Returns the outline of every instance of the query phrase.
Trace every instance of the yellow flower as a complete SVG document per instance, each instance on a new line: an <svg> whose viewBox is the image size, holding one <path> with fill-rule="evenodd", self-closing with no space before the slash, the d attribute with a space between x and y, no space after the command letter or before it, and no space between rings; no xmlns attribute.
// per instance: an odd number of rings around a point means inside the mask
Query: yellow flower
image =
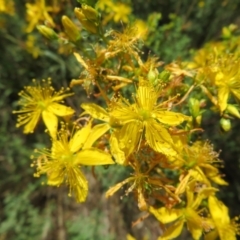
<svg viewBox="0 0 240 240"><path fill-rule="evenodd" d="M113 20L116 22L120 22L121 21L125 23L128 23L129 19L128 20L130 13L131 15L131 7L130 7L125 4L117 2L117 3L113 5L112 10L114 12L113 16Z"/></svg>
<svg viewBox="0 0 240 240"><path fill-rule="evenodd" d="M219 59L215 62L217 63L209 67L209 77L216 86L217 86L218 90L218 104L221 112L223 112L227 107L228 99L230 94L232 94L236 99L240 100L240 60L235 58L234 56L228 55L230 56L223 57Z"/></svg>
<svg viewBox="0 0 240 240"><path fill-rule="evenodd" d="M131 7L123 3L118 2L114 3L110 0L99 0L97 4L97 8L103 10L104 10L108 13L103 20L103 23L104 25L112 19L114 20L114 22L118 23L121 21L125 23L128 23L129 21L129 17L131 13L132 10Z"/></svg>
<svg viewBox="0 0 240 240"><path fill-rule="evenodd" d="M38 83L34 80L35 86L27 86L24 91L20 92L21 99L18 104L22 106L22 110L14 111L12 112L19 114L18 119L17 127L24 125L24 133L27 134L33 132L41 116L52 138L55 138L57 130L58 124L58 120L57 116L62 116L60 117L68 116L72 115L75 111L69 107L63 105L58 103L67 97L73 95L72 93L65 93L68 89L64 90L64 88L57 92L51 85L51 79L46 80L48 81L42 80L42 84Z"/></svg>
<svg viewBox="0 0 240 240"><path fill-rule="evenodd" d="M169 209L165 207L160 207L162 208L156 209L151 206L149 210L161 223L166 224L174 222L159 238L159 240L171 240L177 237L181 234L185 221L186 222L188 230L191 232L193 239L200 239L203 231L207 232L213 228L213 224L211 223L210 219L202 217L198 213L198 209L201 202L207 195L211 194L215 190L204 189L199 193L195 197L193 192L189 189L186 191L187 203L186 207L182 208L177 208Z"/></svg>
<svg viewBox="0 0 240 240"><path fill-rule="evenodd" d="M236 240L237 238L235 234L240 235L239 227L238 225L234 226L234 222L231 222L228 213L228 208L220 201L214 196L210 196L208 199L209 209L213 220L215 225L215 229L206 235L204 239L207 240L213 240L217 239L218 235L221 240Z"/></svg>
<svg viewBox="0 0 240 240"><path fill-rule="evenodd" d="M107 8L112 8L114 4L112 1L113 0L100 0L96 3L98 4L96 5L98 9L103 10Z"/></svg>
<svg viewBox="0 0 240 240"><path fill-rule="evenodd" d="M109 139L109 141L111 152L112 155L118 164L124 164L125 160L125 155L123 151L119 148L118 140L117 139L118 137L117 132L118 134L118 129L120 125L119 121L110 116L110 115L106 110L99 106L93 103L84 103L80 106L86 111L81 115L88 114L94 118L103 121L104 123L99 124L95 125L93 129L92 128L93 135L98 137L98 138L111 129L112 130L111 135Z"/></svg>
<svg viewBox="0 0 240 240"><path fill-rule="evenodd" d="M15 12L14 3L12 0L0 0L0 12L3 12L10 15L14 15Z"/></svg>
<svg viewBox="0 0 240 240"><path fill-rule="evenodd" d="M109 45L107 50L106 53L108 55L115 55L121 52L131 55L136 59L139 65L142 65L142 61L138 54L139 50L138 48L138 44L140 39L140 35L138 31L137 27L127 27L124 31L123 33L115 31L111 31L110 34L111 35L113 39L109 41Z"/></svg>
<svg viewBox="0 0 240 240"><path fill-rule="evenodd" d="M36 161L37 168L37 172L34 177L38 177L42 174L47 174L48 180L48 185L56 186L60 186L62 183L66 182L70 189L69 192L70 197L73 191L76 198L77 202L81 202L85 201L87 196L88 190L88 185L87 181L80 168L81 165L85 165L89 166L98 165L114 164L109 154L98 149L90 147L86 148L86 143L88 143L88 139L91 135L91 122L86 126L76 131L72 136L66 128L62 128L59 133L57 138L53 139L51 152L50 150L46 150L43 152L37 151L44 154Z"/></svg>
<svg viewBox="0 0 240 240"><path fill-rule="evenodd" d="M30 3L26 3L27 20L29 23L28 28L27 26L26 32L29 33L33 31L33 30L40 21L47 21L53 28L55 25L55 24L52 18L49 14L48 12L52 12L60 10L59 9L53 6L54 7L48 6L46 6L45 0L35 0L35 3L31 4Z"/></svg>
<svg viewBox="0 0 240 240"><path fill-rule="evenodd" d="M118 133L119 145L121 149L126 153L126 158L133 152L144 137L151 148L168 156L172 156L176 154L175 150L174 150L172 137L168 131L168 126L174 126L178 125L184 121L189 119L189 117L182 114L169 111L165 108L164 103L160 104L157 104L158 94L149 84L142 82L138 88L134 99L136 103L130 104L128 100L122 99L112 103L110 107L110 116L114 119L118 119L121 125L123 126Z"/></svg>
<svg viewBox="0 0 240 240"><path fill-rule="evenodd" d="M147 38L148 32L148 28L146 24L143 20L137 19L133 24L137 29L137 33L141 39L142 39L146 40Z"/></svg>
<svg viewBox="0 0 240 240"><path fill-rule="evenodd" d="M184 170L181 176L181 180L175 192L177 195L182 194L190 183L194 181L198 181L201 185L210 187L212 181L220 185L229 185L225 180L221 178L221 175L216 165L221 163L221 160L218 158L219 154L213 150L213 146L208 142L204 142L198 141L194 143L190 146L185 143L178 141L178 152L182 152L180 154L182 160L179 164ZM178 159L175 161L178 163ZM174 161L172 159L173 163L174 165ZM175 144L176 146L176 141Z"/></svg>

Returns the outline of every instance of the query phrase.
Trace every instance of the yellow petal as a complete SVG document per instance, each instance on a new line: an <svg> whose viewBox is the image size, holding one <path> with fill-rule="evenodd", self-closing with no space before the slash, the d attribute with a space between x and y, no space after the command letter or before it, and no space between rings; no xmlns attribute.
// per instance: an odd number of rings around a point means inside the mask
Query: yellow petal
<svg viewBox="0 0 240 240"><path fill-rule="evenodd" d="M69 96L71 96L75 94L73 93L67 93L63 94L54 96L52 96L52 101L54 102L58 102Z"/></svg>
<svg viewBox="0 0 240 240"><path fill-rule="evenodd" d="M57 137L56 136L58 125L58 118L51 112L47 111L43 111L42 113L42 117L44 122L46 126L49 131L50 134L53 139Z"/></svg>
<svg viewBox="0 0 240 240"><path fill-rule="evenodd" d="M83 147L91 131L91 123L90 121L87 125L76 132L73 137L70 141L69 144L70 150L72 153L76 152Z"/></svg>
<svg viewBox="0 0 240 240"><path fill-rule="evenodd" d="M68 175L68 179L67 179L70 189L70 196L71 194L72 190L76 198L77 202L84 202L86 199L88 192L88 183L85 177L79 168L77 166L75 167L69 168L67 173Z"/></svg>
<svg viewBox="0 0 240 240"><path fill-rule="evenodd" d="M193 224L189 221L187 223L187 227L188 229L191 233L194 240L196 239L196 240L200 239L201 236L203 231L201 227L197 225Z"/></svg>
<svg viewBox="0 0 240 240"><path fill-rule="evenodd" d="M25 134L32 133L33 133L34 130L38 122L40 117L41 111L37 111L33 113L31 113L31 117L29 117L30 120L28 121L24 127L24 132ZM25 124L25 122L19 122L18 126L22 126L20 125Z"/></svg>
<svg viewBox="0 0 240 240"><path fill-rule="evenodd" d="M97 139L98 139L110 129L110 125L107 123L102 123L104 124L99 124L94 126L91 131L85 143L84 144L83 149L89 148L92 147L92 146Z"/></svg>
<svg viewBox="0 0 240 240"><path fill-rule="evenodd" d="M220 185L224 185L227 186L228 185L228 181L227 183L224 179L222 179L219 174L218 176L210 177L211 181L212 181Z"/></svg>
<svg viewBox="0 0 240 240"><path fill-rule="evenodd" d="M224 225L223 227L219 228L218 229L219 236L221 240L226 240L224 239L231 240L237 240L236 233L234 227L230 225Z"/></svg>
<svg viewBox="0 0 240 240"><path fill-rule="evenodd" d="M158 120L158 121L167 125L174 126L181 124L183 121L188 120L189 120L189 117L180 113L178 113L167 111L153 111L152 113L152 117Z"/></svg>
<svg viewBox="0 0 240 240"><path fill-rule="evenodd" d="M208 203L210 212L213 219L219 235L220 239L223 240L227 239L232 240L236 240L236 233L234 228L231 224L228 212L228 208L220 201L214 196L210 196L208 199Z"/></svg>
<svg viewBox="0 0 240 240"><path fill-rule="evenodd" d="M228 208L220 201L214 196L209 196L208 200L209 208L211 215L215 223L215 224L219 225L217 224L225 225L230 223L230 219L228 213Z"/></svg>
<svg viewBox="0 0 240 240"><path fill-rule="evenodd" d="M114 162L112 159L111 155L105 152L95 148L89 148L91 149L86 149L79 152L74 162L74 164L89 165L103 165L114 164Z"/></svg>
<svg viewBox="0 0 240 240"><path fill-rule="evenodd" d="M110 117L111 117L120 121L120 124L128 123L129 121L136 120L140 117L139 116L132 108L134 108L134 104L130 106L132 106L132 107L124 105L124 104L120 102L116 102L115 104L114 102L112 107L113 109L110 113Z"/></svg>
<svg viewBox="0 0 240 240"><path fill-rule="evenodd" d="M168 223L175 221L177 219L182 216L182 211L179 209L168 209L164 207L162 207L158 209L156 209L152 207L149 208L150 213L152 213L160 222L165 224Z"/></svg>
<svg viewBox="0 0 240 240"><path fill-rule="evenodd" d="M218 169L215 167L209 164L201 164L201 167L204 167L203 172L204 170L205 175L214 182L220 185L228 185L228 183L223 179L222 179Z"/></svg>
<svg viewBox="0 0 240 240"><path fill-rule="evenodd" d="M126 160L124 152L120 149L118 141L118 137L117 137L115 132L111 134L110 141L110 149L111 153L115 160L118 164L123 165L126 161Z"/></svg>
<svg viewBox="0 0 240 240"><path fill-rule="evenodd" d="M224 87L220 87L218 90L218 104L220 108L221 113L222 112L226 109L227 105L227 103L229 95L229 90L227 86L222 86Z"/></svg>
<svg viewBox="0 0 240 240"><path fill-rule="evenodd" d="M80 105L82 106L81 107L86 111L83 113L86 113L92 116L93 118L101 120L105 122L109 122L109 114L101 107L93 103L84 103Z"/></svg>
<svg viewBox="0 0 240 240"><path fill-rule="evenodd" d="M171 240L177 237L181 234L183 228L184 222L184 220L179 220L181 221L178 221L168 228L160 238L157 239L159 240Z"/></svg>
<svg viewBox="0 0 240 240"><path fill-rule="evenodd" d="M75 111L71 108L64 105L63 105L56 103L51 103L47 109L47 111L51 112L58 116L62 116L60 117L66 116L73 115Z"/></svg>
<svg viewBox="0 0 240 240"><path fill-rule="evenodd" d="M73 53L77 61L83 66L84 66L84 67L87 71L88 67L87 64L85 62L81 56L81 55L75 52Z"/></svg>
<svg viewBox="0 0 240 240"><path fill-rule="evenodd" d="M58 159L60 157L65 153L63 152L69 152L70 150L68 145L64 145L62 141L57 141L59 140L54 139L52 143L51 153L51 157L54 159Z"/></svg>
<svg viewBox="0 0 240 240"><path fill-rule="evenodd" d="M145 122L146 134L146 139L150 147L154 149L155 151L160 152L168 156L176 156L176 152L173 148L173 141L170 135L166 129L159 124L154 121L156 120L151 119Z"/></svg>
<svg viewBox="0 0 240 240"><path fill-rule="evenodd" d="M139 121L131 121L133 122L126 123L121 129L119 133L119 145L121 149L125 152L126 158L135 150L136 150L137 146L139 143L141 136L143 133L143 123Z"/></svg>
<svg viewBox="0 0 240 240"><path fill-rule="evenodd" d="M127 234L126 240L135 240L137 239L133 237L129 234Z"/></svg>
<svg viewBox="0 0 240 240"><path fill-rule="evenodd" d="M187 204L187 206L191 206L193 204L194 198L194 192L190 190L189 189L188 187L186 190Z"/></svg>
<svg viewBox="0 0 240 240"><path fill-rule="evenodd" d="M209 233L205 234L204 239L205 240L216 240L218 236L218 233L216 229L213 230Z"/></svg>
<svg viewBox="0 0 240 240"><path fill-rule="evenodd" d="M57 168L59 169L52 169L52 171L48 172L47 177L48 175L48 180L47 184L53 186L57 186L61 185L64 180L64 172L62 168Z"/></svg>
<svg viewBox="0 0 240 240"><path fill-rule="evenodd" d="M138 87L137 94L137 98L136 98L139 108L144 109L150 111L153 109L155 102L156 104L157 98L157 94L155 90L150 86L143 83L143 85Z"/></svg>
<svg viewBox="0 0 240 240"><path fill-rule="evenodd" d="M193 239L200 239L201 236L203 231L203 227L205 227L206 229L210 229L214 226L207 221L207 219L205 222L205 219L203 217L199 216L197 212L191 208L186 208L185 213L185 218L187 222L187 225L188 229L191 233L193 237Z"/></svg>

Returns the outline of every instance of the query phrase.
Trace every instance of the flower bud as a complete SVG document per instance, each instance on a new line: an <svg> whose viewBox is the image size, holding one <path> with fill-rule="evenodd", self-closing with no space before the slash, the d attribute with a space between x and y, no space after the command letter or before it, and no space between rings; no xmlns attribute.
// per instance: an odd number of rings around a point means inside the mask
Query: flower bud
<svg viewBox="0 0 240 240"><path fill-rule="evenodd" d="M222 129L227 132L228 131L231 129L231 123L230 119L221 118L220 123Z"/></svg>
<svg viewBox="0 0 240 240"><path fill-rule="evenodd" d="M93 8L85 4L82 4L82 11L86 18L91 21L95 22L98 21L98 12Z"/></svg>
<svg viewBox="0 0 240 240"><path fill-rule="evenodd" d="M38 26L37 27L38 31L45 37L50 40L54 40L58 39L58 36L56 32L50 28L44 25L40 25Z"/></svg>
<svg viewBox="0 0 240 240"><path fill-rule="evenodd" d="M62 23L64 27L65 32L68 37L70 41L75 42L81 38L80 32L76 25L66 16L63 16L62 19Z"/></svg>
<svg viewBox="0 0 240 240"><path fill-rule="evenodd" d="M152 67L148 73L147 78L151 84L153 84L155 87L158 77L158 72L155 68L153 71Z"/></svg>
<svg viewBox="0 0 240 240"><path fill-rule="evenodd" d="M189 109L191 114L195 119L200 113L200 104L199 100L194 98L190 98L189 103Z"/></svg>
<svg viewBox="0 0 240 240"><path fill-rule="evenodd" d="M166 70L162 71L159 75L159 77L162 81L163 79L163 82L168 82L169 81L170 73L169 71Z"/></svg>
<svg viewBox="0 0 240 240"><path fill-rule="evenodd" d="M228 113L229 113L234 116L240 118L240 114L238 110L234 105L228 104L226 109Z"/></svg>
<svg viewBox="0 0 240 240"><path fill-rule="evenodd" d="M87 31L88 31L95 34L98 32L98 24L96 22L92 22L85 17L81 8L75 8L74 11L75 15L79 21Z"/></svg>
<svg viewBox="0 0 240 240"><path fill-rule="evenodd" d="M202 119L202 115L200 115L196 117L196 123L199 125L201 125Z"/></svg>

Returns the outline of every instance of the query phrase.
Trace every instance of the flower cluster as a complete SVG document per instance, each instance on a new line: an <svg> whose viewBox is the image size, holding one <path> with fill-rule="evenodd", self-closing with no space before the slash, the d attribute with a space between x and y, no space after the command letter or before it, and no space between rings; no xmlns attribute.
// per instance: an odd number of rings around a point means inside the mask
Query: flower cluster
<svg viewBox="0 0 240 240"><path fill-rule="evenodd" d="M59 186L65 183L69 188L69 196L73 194L78 202L85 202L88 192L88 184L82 170L83 166L92 166L116 164L131 169L131 175L108 190L105 197L110 197L124 186L126 195L134 194L139 209L155 216L162 226L166 225L159 239L174 239L180 235L185 224L192 235L193 239L200 239L203 235L207 240L222 239L236 239L240 226L229 218L228 209L217 197L220 185L228 185L221 173L223 162L219 159L219 155L208 141L200 140L194 141L196 131L199 137L201 130L201 120L206 104L195 97L202 90L201 97L208 96L223 119L228 119L233 116L240 117L237 107L231 102L240 100L239 68L240 64L238 48L227 44L216 44L213 49L210 44L199 51L191 63L175 62L165 65L156 57L148 56L147 61L142 57L141 48L143 41L137 27L129 26L122 32L113 30L105 31L103 26L109 20L128 22L127 14L132 10L123 4L114 7L111 1L99 1L98 8L83 1L80 8L75 8L74 12L78 21L78 25L66 16L61 17L66 40L74 46L73 54L82 71L79 77L70 81L70 87L74 88L80 85L85 89L89 97L100 97L105 103L100 105L95 102L80 104L83 111L78 119L74 116L75 110L63 104L63 99L72 96L72 93L67 93L68 89L54 90L50 79L39 82L34 80L34 86L27 86L20 94L20 110L13 112L18 114L17 127L24 126L24 133L33 133L38 123L42 119L51 137L52 145L49 149L35 150L33 166L37 168L36 177L46 173L48 185ZM46 7L44 0L27 5L30 24L27 31L31 31L38 21L47 20L54 26L52 19L48 13L54 9ZM39 26L38 30L50 40L61 39L49 26ZM82 31L96 40L97 44L87 43L82 36ZM103 22L97 9L104 9L109 13ZM33 23L32 16L35 12L39 13ZM235 52L228 53L227 48L235 49ZM61 116L63 123L58 124Z"/></svg>

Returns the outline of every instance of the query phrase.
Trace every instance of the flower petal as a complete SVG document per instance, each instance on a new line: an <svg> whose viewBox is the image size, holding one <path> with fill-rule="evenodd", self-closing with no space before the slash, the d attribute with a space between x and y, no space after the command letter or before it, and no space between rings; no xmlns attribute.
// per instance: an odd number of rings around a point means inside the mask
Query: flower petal
<svg viewBox="0 0 240 240"><path fill-rule="evenodd" d="M229 90L226 84L226 87L224 84L224 86L219 88L218 91L218 104L220 108L221 112L222 112L226 109L227 105L227 103L229 95Z"/></svg>
<svg viewBox="0 0 240 240"><path fill-rule="evenodd" d="M190 119L191 118L183 114L169 111L158 111L156 110L152 112L152 117L156 119L160 122L167 125L174 126L181 124L182 122Z"/></svg>
<svg viewBox="0 0 240 240"><path fill-rule="evenodd" d="M42 113L42 117L45 124L52 138L55 139L56 137L57 130L58 126L58 118L51 112L47 111L43 111Z"/></svg>
<svg viewBox="0 0 240 240"><path fill-rule="evenodd" d="M53 186L60 186L64 180L64 169L62 168L54 168L56 169L51 169L51 171L48 171L47 176L48 176L48 180L47 184Z"/></svg>
<svg viewBox="0 0 240 240"><path fill-rule="evenodd" d="M136 101L137 101L139 107L146 110L151 111L153 109L154 105L156 102L158 97L156 91L150 86L145 84L145 83L141 83L144 85L140 85L137 91Z"/></svg>
<svg viewBox="0 0 240 240"><path fill-rule="evenodd" d="M158 209L156 209L150 206L149 210L158 220L159 221L164 224L172 222L176 220L183 215L181 209L168 209L164 207L162 207Z"/></svg>
<svg viewBox="0 0 240 240"><path fill-rule="evenodd" d="M84 202L86 199L88 192L88 183L84 175L79 168L79 167L76 166L68 169L67 172L68 179L67 179L70 189L70 195L72 191L73 191L76 198L77 202Z"/></svg>
<svg viewBox="0 0 240 240"><path fill-rule="evenodd" d="M157 239L159 240L171 240L177 237L181 234L183 228L184 222L184 220L179 220L181 221L178 221L168 228L161 237Z"/></svg>
<svg viewBox="0 0 240 240"><path fill-rule="evenodd" d="M95 148L89 148L91 149L86 149L79 152L76 157L74 163L74 164L89 165L103 165L114 164L114 162L112 159L111 155L105 152Z"/></svg>
<svg viewBox="0 0 240 240"><path fill-rule="evenodd" d="M118 139L118 135L117 137L116 132L114 132L111 134L110 141L110 149L111 153L115 160L118 164L122 165L126 162L125 153L120 149Z"/></svg>
<svg viewBox="0 0 240 240"><path fill-rule="evenodd" d="M102 123L104 124L99 124L94 126L91 130L90 134L87 139L85 143L84 144L83 149L89 148L92 147L92 146L97 139L98 139L110 129L110 125L107 123Z"/></svg>
<svg viewBox="0 0 240 240"><path fill-rule="evenodd" d="M200 239L201 235L202 235L203 229L198 225L191 223L193 222L187 221L187 227L190 232L191 232L193 239Z"/></svg>
<svg viewBox="0 0 240 240"><path fill-rule="evenodd" d="M80 105L82 106L81 107L85 110L84 114L86 114L86 113L92 116L93 118L101 120L105 122L109 122L109 114L105 111L106 110L96 104L92 103L84 103Z"/></svg>
<svg viewBox="0 0 240 240"><path fill-rule="evenodd" d="M173 148L173 141L170 135L166 129L152 119L149 120L145 122L146 135L146 139L151 148L153 148L155 151L160 152L168 156L176 156L176 152Z"/></svg>
<svg viewBox="0 0 240 240"><path fill-rule="evenodd" d="M91 131L91 122L89 122L86 126L77 131L71 139L69 143L70 151L73 153L77 152L77 151L83 147Z"/></svg>
<svg viewBox="0 0 240 240"><path fill-rule="evenodd" d="M218 235L218 233L216 229L213 229L212 231L206 234L205 233L204 240L213 240L217 239Z"/></svg>
<svg viewBox="0 0 240 240"><path fill-rule="evenodd" d="M119 133L119 146L125 153L126 158L136 149L141 137L141 134L143 134L143 123L139 121L131 121L133 122L126 123L121 129Z"/></svg>
<svg viewBox="0 0 240 240"><path fill-rule="evenodd" d="M129 106L125 104L120 101L118 102L116 102L112 103L112 110L110 113L110 118L111 116L114 120L115 119L119 120L119 123L122 124L127 123L131 121L136 120L140 117L139 116L135 111L136 106L132 105L129 105Z"/></svg>
<svg viewBox="0 0 240 240"><path fill-rule="evenodd" d="M20 126L26 123L26 125L24 127L24 132L25 134L32 133L33 133L34 130L39 120L41 113L41 111L39 110L37 111L36 111L32 113L31 114L29 118L26 118L26 121L20 122L16 125L19 126Z"/></svg>
<svg viewBox="0 0 240 240"><path fill-rule="evenodd" d="M53 113L58 116L62 116L60 117L66 116L73 115L75 111L71 108L64 105L63 105L56 103L52 103L48 106L47 111L48 111Z"/></svg>
<svg viewBox="0 0 240 240"><path fill-rule="evenodd" d="M230 219L228 213L228 208L220 201L214 196L209 196L208 200L209 208L211 215L215 223L216 224L220 224L225 225L230 223Z"/></svg>

